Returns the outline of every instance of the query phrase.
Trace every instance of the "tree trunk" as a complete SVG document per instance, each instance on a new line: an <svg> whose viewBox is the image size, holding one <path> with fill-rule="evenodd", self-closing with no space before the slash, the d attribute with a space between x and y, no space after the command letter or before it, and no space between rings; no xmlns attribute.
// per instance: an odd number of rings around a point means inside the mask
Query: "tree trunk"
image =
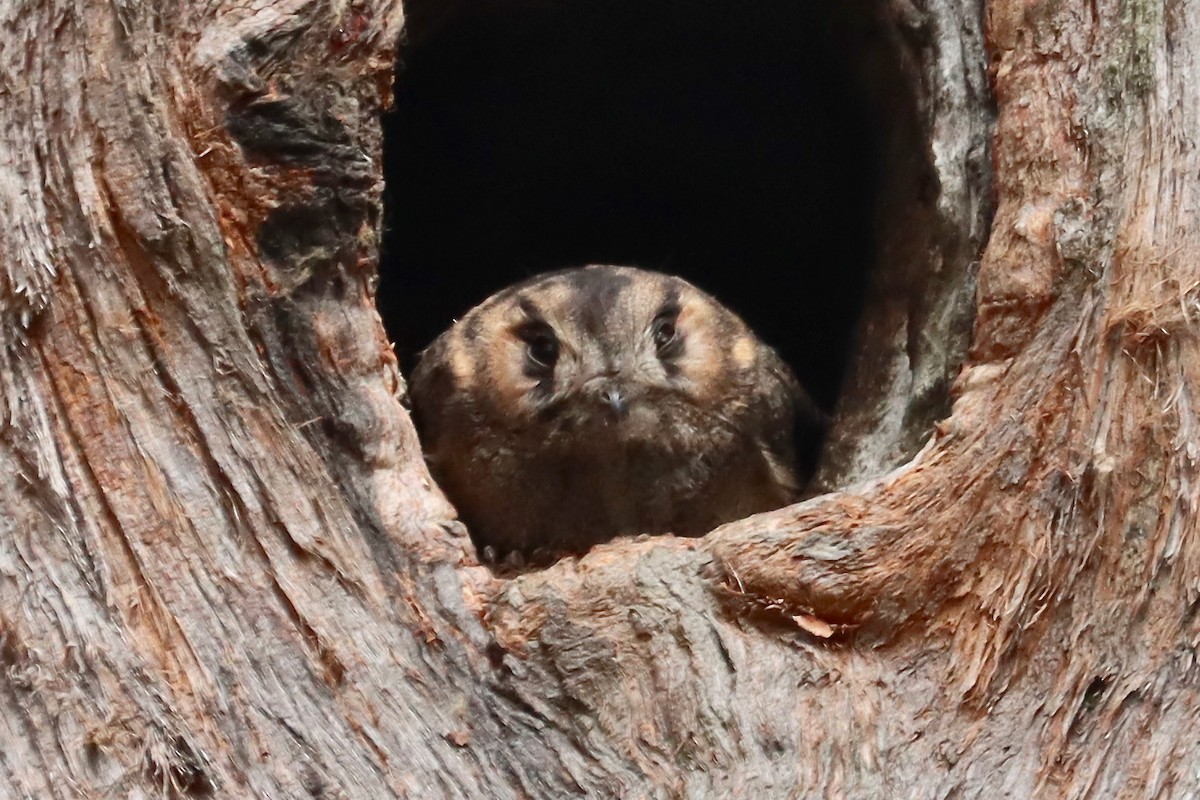
<svg viewBox="0 0 1200 800"><path fill-rule="evenodd" d="M927 217L949 246L947 298L962 296L978 222L980 176L979 121L991 115L976 53L983 26L997 111L992 153L996 213L979 270L971 348L953 389L953 411L911 462L880 476L890 445L845 458L831 482L847 488L689 540L660 537L619 542L511 579L486 570L427 473L402 401L404 385L372 302L380 207L379 110L387 101L402 9L388 0L176 3L26 0L0 10L0 467L0 689L0 797L957 797L1184 798L1200 793L1198 441L1197 250L1200 6L1194 2L992 0L987 7L883 0L869 10L894 27L921 83L919 117L944 212ZM881 409L922 381L914 365L907 388L889 377L871 400ZM911 350L941 354L928 373L945 373L950 345ZM919 313L941 323L954 316L940 300Z"/></svg>

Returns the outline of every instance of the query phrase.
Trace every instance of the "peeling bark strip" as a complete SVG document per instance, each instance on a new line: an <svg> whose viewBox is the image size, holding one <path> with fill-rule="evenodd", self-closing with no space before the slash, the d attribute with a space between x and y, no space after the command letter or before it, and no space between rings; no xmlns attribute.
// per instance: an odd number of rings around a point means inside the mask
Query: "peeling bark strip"
<svg viewBox="0 0 1200 800"><path fill-rule="evenodd" d="M391 2L115 3L27 0L0 9L0 468L0 614L0 797L887 797L1184 798L1200 793L1197 670L1200 616L1196 392L1200 377L1196 196L1200 9L1195 3L992 1L984 13L998 116L994 146L996 217L980 268L972 357L956 383L954 412L911 464L882 477L688 541L666 537L618 542L539 572L505 580L481 569L428 476L399 397L404 389L370 296L379 214L379 110L385 100L401 9ZM919 104L936 171L946 273L962 274L982 233L976 226L986 183L977 166L981 94L969 53L978 8L932 3L923 11L879 6L927 80ZM875 401L900 408L913 383L892 373Z"/></svg>

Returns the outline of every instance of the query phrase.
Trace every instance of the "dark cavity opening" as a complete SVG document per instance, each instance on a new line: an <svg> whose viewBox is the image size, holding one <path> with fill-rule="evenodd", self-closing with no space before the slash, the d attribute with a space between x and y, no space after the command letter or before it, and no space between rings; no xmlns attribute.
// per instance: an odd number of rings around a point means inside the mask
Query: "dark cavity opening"
<svg viewBox="0 0 1200 800"><path fill-rule="evenodd" d="M832 410L841 386L876 249L875 224L890 112L863 84L871 27L827 0L766 0L734 5L706 0L564 0L551 4L528 0L441 6L436 12L412 3L408 41L401 46L393 112L385 119L386 218L378 305L404 368L411 368L419 351L467 309L508 283L548 269L592 263L630 264L679 274L731 306L789 362L820 404Z"/></svg>

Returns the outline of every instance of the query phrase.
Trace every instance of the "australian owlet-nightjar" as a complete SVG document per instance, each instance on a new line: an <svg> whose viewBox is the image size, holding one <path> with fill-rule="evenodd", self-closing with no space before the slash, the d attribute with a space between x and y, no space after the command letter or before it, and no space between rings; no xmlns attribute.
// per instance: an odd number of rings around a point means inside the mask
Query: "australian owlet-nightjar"
<svg viewBox="0 0 1200 800"><path fill-rule="evenodd" d="M800 489L794 441L811 438L823 427L823 415L774 350L760 342L737 315L681 278L628 267L590 266L538 276L500 291L470 311L434 341L422 355L411 380L411 404L432 472L478 542L502 552L577 552L615 536L648 533L703 534L719 524L794 502Z"/></svg>

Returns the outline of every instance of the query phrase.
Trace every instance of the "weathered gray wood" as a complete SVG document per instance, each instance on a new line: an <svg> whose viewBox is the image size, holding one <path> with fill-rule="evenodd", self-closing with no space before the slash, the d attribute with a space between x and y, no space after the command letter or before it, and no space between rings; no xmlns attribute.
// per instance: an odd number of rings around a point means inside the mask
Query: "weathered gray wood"
<svg viewBox="0 0 1200 800"><path fill-rule="evenodd" d="M511 580L484 570L427 475L401 400L403 385L370 299L379 219L379 109L385 100L402 11L392 2L134 3L28 0L0 9L0 475L0 674L0 797L713 797L1188 797L1200 792L1196 674L1200 556L1197 419L1196 130L1200 11L1195 2L1079 4L993 0L986 11L989 80L996 96L994 218L979 270L972 349L933 441L901 469L795 507L735 523L701 540L628 540ZM895 21L901 76L922 76L911 135L930 135L939 193L912 217L934 230L897 245L940 254L926 304L886 324L918 333L910 361L868 383L877 409L906 409L950 369L955 305L986 232L988 104L978 65L978 10L938 1L920 9L883 6L880 18ZM876 437L845 461L837 482L861 478L913 445L883 412L849 424Z"/></svg>
<svg viewBox="0 0 1200 800"><path fill-rule="evenodd" d="M882 143L883 175L874 214L878 240L875 273L867 298L855 353L837 409L836 423L815 482L822 490L840 489L909 461L929 438L934 423L946 415L950 401L950 388L968 348L973 320L976 272L993 210L990 155L995 113L987 76L981 4L936 0L919 8L906 3L857 0L838 7L835 26L856 56L860 81L880 118L890 120Z"/></svg>

